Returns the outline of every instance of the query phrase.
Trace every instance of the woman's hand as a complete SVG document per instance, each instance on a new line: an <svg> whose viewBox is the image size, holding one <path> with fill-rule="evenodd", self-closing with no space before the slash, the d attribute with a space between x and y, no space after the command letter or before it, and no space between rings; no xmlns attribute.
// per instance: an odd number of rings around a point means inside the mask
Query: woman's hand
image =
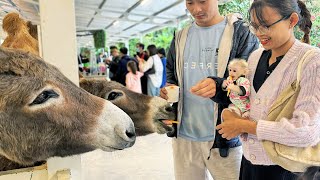
<svg viewBox="0 0 320 180"><path fill-rule="evenodd" d="M223 138L225 138L229 140L238 136L243 133L257 134L256 133L256 131L257 123L248 119L244 119L235 113L228 110L224 110L222 113L221 118L222 116L223 121L220 125L216 126L217 130L219 130L219 134L221 134Z"/></svg>
<svg viewBox="0 0 320 180"><path fill-rule="evenodd" d="M239 116L235 113L228 110L224 110L222 113L221 118L222 116L223 121L221 124L216 127L219 133L220 134L221 134L223 138L225 138L229 140L233 138L238 136L243 133L242 127L243 123L244 120Z"/></svg>

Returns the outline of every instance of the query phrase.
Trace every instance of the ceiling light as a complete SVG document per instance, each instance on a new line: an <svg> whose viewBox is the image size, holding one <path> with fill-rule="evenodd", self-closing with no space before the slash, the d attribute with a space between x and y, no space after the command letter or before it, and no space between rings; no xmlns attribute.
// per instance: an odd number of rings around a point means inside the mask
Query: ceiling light
<svg viewBox="0 0 320 180"><path fill-rule="evenodd" d="M141 5L145 5L149 0L144 0L139 4Z"/></svg>

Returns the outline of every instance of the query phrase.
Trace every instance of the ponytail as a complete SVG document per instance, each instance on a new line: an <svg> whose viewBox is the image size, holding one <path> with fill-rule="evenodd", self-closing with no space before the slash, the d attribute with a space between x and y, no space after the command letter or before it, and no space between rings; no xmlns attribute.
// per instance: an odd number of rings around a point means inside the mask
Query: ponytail
<svg viewBox="0 0 320 180"><path fill-rule="evenodd" d="M300 14L301 18L299 22L299 27L304 33L304 35L301 41L305 43L310 44L310 33L312 25L311 19L311 15L309 10L307 8L305 4L305 3L300 0L297 0L298 5L301 11Z"/></svg>

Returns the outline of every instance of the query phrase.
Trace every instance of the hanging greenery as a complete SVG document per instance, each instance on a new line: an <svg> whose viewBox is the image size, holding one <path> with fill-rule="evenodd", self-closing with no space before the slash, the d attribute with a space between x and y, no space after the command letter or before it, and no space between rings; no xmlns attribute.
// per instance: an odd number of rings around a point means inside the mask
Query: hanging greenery
<svg viewBox="0 0 320 180"><path fill-rule="evenodd" d="M96 49L105 48L106 44L106 34L104 30L98 30L90 32L93 34L94 42L95 47Z"/></svg>

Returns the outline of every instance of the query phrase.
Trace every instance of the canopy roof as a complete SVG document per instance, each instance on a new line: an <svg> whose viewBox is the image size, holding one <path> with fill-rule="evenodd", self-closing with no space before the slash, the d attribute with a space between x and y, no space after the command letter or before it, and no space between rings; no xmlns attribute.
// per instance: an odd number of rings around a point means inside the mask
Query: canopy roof
<svg viewBox="0 0 320 180"><path fill-rule="evenodd" d="M80 36L86 35L91 30L95 30L104 29L108 35L108 42L112 43L121 41L125 41L131 38L139 37L147 33L164 27L177 25L180 21L188 18L186 11L184 0L75 0L76 25L77 31L77 35ZM39 24L40 20L39 13L39 0L0 0L0 21L8 12L17 11L26 19L31 21L36 24ZM90 40L82 36L78 41L88 42ZM220 3L225 1L219 1Z"/></svg>

